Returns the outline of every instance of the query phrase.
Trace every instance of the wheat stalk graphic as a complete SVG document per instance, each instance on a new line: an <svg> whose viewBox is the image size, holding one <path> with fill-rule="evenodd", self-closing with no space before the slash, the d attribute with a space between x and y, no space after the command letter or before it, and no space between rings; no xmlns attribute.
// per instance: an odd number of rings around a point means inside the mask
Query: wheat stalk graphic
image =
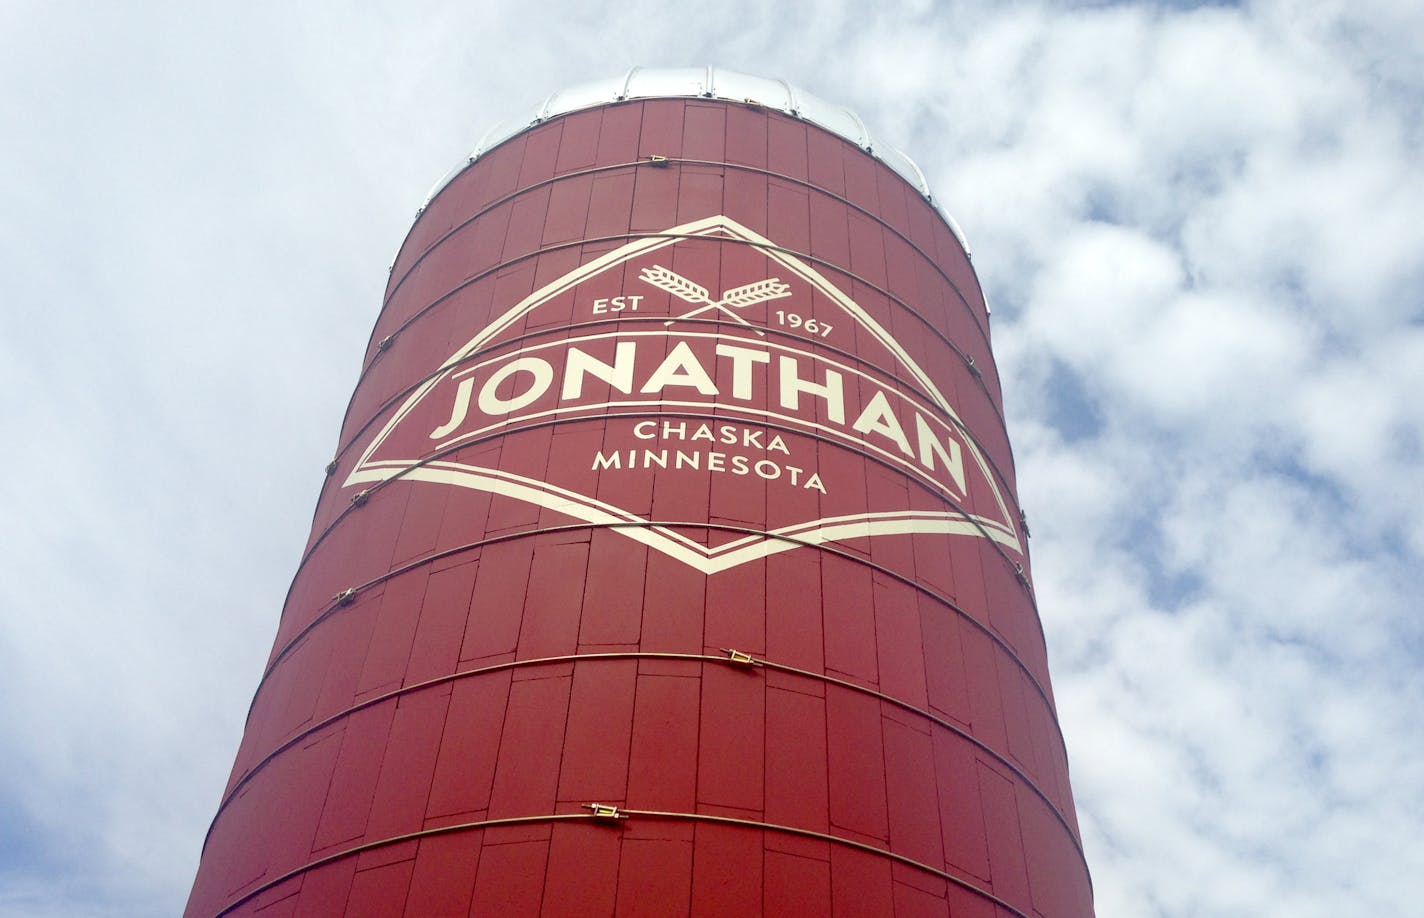
<svg viewBox="0 0 1424 918"><path fill-rule="evenodd" d="M676 320L691 318L709 310L719 310L738 322L752 329L759 336L764 336L764 332L749 323L734 311L759 303L790 296L791 287L774 277L728 290L716 301L712 300L707 289L660 265L641 270L640 279L689 303L700 304L699 308L665 322L665 326L671 326Z"/></svg>
<svg viewBox="0 0 1424 918"><path fill-rule="evenodd" d="M658 264L643 270L640 275L641 279L690 303L712 303L707 288L696 284L668 269Z"/></svg>
<svg viewBox="0 0 1424 918"><path fill-rule="evenodd" d="M724 305L734 308L742 308L762 302L789 296L791 291L790 286L774 278L765 280L735 288L724 293L719 302Z"/></svg>

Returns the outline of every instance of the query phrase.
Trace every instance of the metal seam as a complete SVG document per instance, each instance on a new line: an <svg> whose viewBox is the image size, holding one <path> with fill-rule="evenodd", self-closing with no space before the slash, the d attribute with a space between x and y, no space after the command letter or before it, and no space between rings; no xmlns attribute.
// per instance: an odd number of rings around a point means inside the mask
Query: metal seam
<svg viewBox="0 0 1424 918"><path fill-rule="evenodd" d="M454 553L505 539L551 532L581 529L673 526L678 527L712 529L764 536L812 548L871 567L922 592L963 615L1003 648L1028 676L1053 712L1054 705L1046 690L1018 656L1017 652L984 625L953 602L907 577L857 555L834 548L827 543L811 543L789 536L765 532L757 529L705 522L667 521L631 521L615 523L580 523L524 531L461 546L413 562L352 588L357 591L380 582L388 576ZM298 578L321 546L336 527L367 502L370 495L384 490L387 485L403 480L405 470L379 482L360 494L367 499L344 507L316 538L300 560L284 599L280 620L286 617L287 606ZM982 524L975 520L955 501L941 498L943 502L962 514L984 535L984 541L1013 571L1018 584L1034 613L1033 618L1039 640L1046 650L1046 637L1033 590L1023 567L1009 557L1004 549L988 536ZM329 607L287 643L274 659L259 684L258 690L278 660L313 625L333 609ZM505 436L509 432L498 432L478 440L464 443L428 457L409 467L418 468L449 453L487 439ZM526 430L567 421L548 420L520 430ZM641 416L625 412L618 417ZM702 417L695 414L686 414L679 417ZM873 461L884 463L873 456L865 456ZM1027 539L1023 546L1027 560Z"/></svg>
<svg viewBox="0 0 1424 918"><path fill-rule="evenodd" d="M984 623L954 602L915 580L868 559L832 546L828 543L811 543L793 536L772 534L751 528L722 524L675 521L641 521L610 523L581 523L527 530L492 537L441 551L420 559L416 559L349 589L357 593L421 566L466 551L520 538L553 533L581 530L666 527L697 528L766 536L823 552L868 567L918 591L961 616L1002 649L1035 687L1057 724L1056 708L1048 692L1016 650ZM339 595L314 619L294 635L277 653L259 681L249 713L255 704L256 696L280 660L315 626L342 607ZM1046 650L1046 638L1034 604L1034 618ZM1033 606L1032 592L1026 596Z"/></svg>
<svg viewBox="0 0 1424 918"><path fill-rule="evenodd" d="M756 657L753 662L764 667L815 679L874 696L882 701L922 717L942 727L987 752L997 761L1009 769L1040 798L1064 829L1086 869L1086 856L1072 826L1057 805L1033 779L1001 753L968 732L929 712L882 692L825 674L821 674Z"/></svg>
<svg viewBox="0 0 1424 918"><path fill-rule="evenodd" d="M729 416L691 411L664 412L644 411L621 412L575 418L550 418L522 426L490 432L482 436L450 445L373 484L363 492L367 498L395 482L403 480L407 472L423 467L444 457L480 444L537 429L594 420L615 420L629 418L672 417L724 422L732 420ZM889 461L854 447L833 440L823 434L795 429L787 425L768 421L756 421L756 425L830 444L890 470L913 482L932 497L961 514L978 529L982 536L1010 567L1037 610L1031 587L1020 563L1010 558L1004 548L990 537L984 525L972 516L960 502L935 491L922 481L894 467ZM357 507L353 505L344 508L317 537L300 561L294 576L301 573L309 559L324 540ZM1022 511L1015 498L1009 502L1015 511ZM1027 537L1023 538L1024 556L1027 561ZM1015 526L1017 521L1011 518L1008 525ZM1007 482L1001 482L1014 494Z"/></svg>
<svg viewBox="0 0 1424 918"><path fill-rule="evenodd" d="M988 326L981 323L963 292L943 268L918 245L881 217L843 196L806 181L768 170L741 164L679 158L668 158L659 164L676 163L684 165L721 167L739 171L749 172L783 180L817 192L841 202L872 220L899 238L936 271L949 286L969 313L982 339L986 352L990 349ZM382 315L408 277L420 263L453 235L498 207L522 195L562 180L647 165L646 159L628 162L585 168L550 177L509 193L491 202L475 213L440 236L423 252L418 256L389 289L382 302ZM557 245L540 251L555 251L563 247L626 237L619 234ZM821 258L800 253L774 245L777 250L800 256L849 274L849 272ZM966 262L977 283L977 274L966 252ZM375 340L375 328L368 340L367 351ZM522 259L526 256L519 256L502 264L507 265ZM896 298L892 297L903 305L907 305ZM402 325L393 335L406 326ZM646 235L661 235L654 233Z"/></svg>
<svg viewBox="0 0 1424 918"><path fill-rule="evenodd" d="M550 244L501 261L462 281L403 321L385 337L396 338L426 313L465 288L500 270L540 255L591 244L611 243L623 240L656 238L706 240L735 243L789 255L827 269L853 281L861 283L893 302L918 320L961 358L970 368L974 366L972 359L917 308L890 291L842 266L823 258L774 243L763 243L744 239L663 232L630 232L620 233ZM380 349L362 369L357 382L358 386L379 357ZM986 331L982 337L986 355L993 352ZM369 340L375 341L375 328ZM383 304L383 314L388 304ZM368 340L367 351L371 348Z"/></svg>
<svg viewBox="0 0 1424 918"><path fill-rule="evenodd" d="M293 581L304 569L307 563L329 534L356 509L365 503L369 496L404 478L405 474L413 469L420 468L449 454L487 440L509 436L512 431L497 431L477 439L454 444L439 452L429 455L391 476L375 483L357 496L362 498L360 504L354 503L343 508L322 531L305 551L297 566ZM1022 564L1011 559L1003 548L990 538L982 524L972 518L958 502L944 497L938 497L941 501L961 513L980 530L992 549L1013 569L1015 577L1027 595L1036 613L1037 607L1032 588ZM514 433L570 422L564 419L550 419L516 429ZM756 422L761 426L771 427L800 435L821 439L821 435L793 430L787 427L769 422ZM611 418L641 416L635 412L621 412L617 414L601 416L606 419ZM889 467L884 461L849 447L844 448ZM1015 490L1008 488L1014 498L1011 502L1016 510L1021 510ZM676 415L682 417L705 417L696 413L689 412ZM1027 537L1023 540L1024 558L1028 559ZM284 610L291 593L291 586L284 600ZM1040 638L1047 638L1039 621ZM704 415L722 420L726 416ZM318 497L318 509L322 500ZM757 530L746 530L753 533Z"/></svg>
<svg viewBox="0 0 1424 918"><path fill-rule="evenodd" d="M702 528L746 534L758 534L810 548L868 567L918 591L961 616L1003 650L1030 680L1056 720L1056 709L1047 691L1015 649L983 622L953 601L907 576L891 570L871 560L824 543L813 544L792 536L768 534L756 529L723 524L670 521L643 521L615 523L576 523L503 534L441 551L420 559L416 559L352 588L357 593L421 566L466 551L525 537L580 530L656 527ZM341 607L341 602L334 600L310 623L290 639L276 655L256 687L258 692L278 662L313 627ZM1041 640L1044 636L1040 621L1038 625ZM1031 603L1033 599L1031 592L1028 596Z"/></svg>
<svg viewBox="0 0 1424 918"><path fill-rule="evenodd" d="M798 836L844 846L883 857L930 874L1003 908L1019 918L1033 918L1029 914L974 883L894 851L844 837L798 827L713 814L619 808L620 816L718 824ZM486 820L431 828L365 843L324 856L263 883L222 908L214 917L221 918L252 899L289 880L330 863L372 850L433 836L544 822L592 822L606 826L608 818L592 813L549 814Z"/></svg>
<svg viewBox="0 0 1424 918"><path fill-rule="evenodd" d="M225 906L214 914L214 918L221 918L261 894L289 880L330 863L368 851L426 837L465 831L542 822L593 820L598 818L592 814L571 813L567 814L552 814L484 820L476 822L431 828L362 844L324 856L278 876L256 887Z"/></svg>
<svg viewBox="0 0 1424 918"><path fill-rule="evenodd" d="M663 819L678 819L747 827L810 838L854 848L869 853L886 857L900 863L929 873L1005 908L1019 918L1032 918L1028 914L977 885L947 872L893 851L876 847L867 843L843 837L792 826L711 814L687 813L620 808L619 812L628 816L638 816Z"/></svg>
<svg viewBox="0 0 1424 918"><path fill-rule="evenodd" d="M1008 756L966 730L904 700L838 677L798 668L757 656L749 656L749 663L734 656L716 656L709 653L666 653L619 650L605 653L573 653L569 655L507 661L450 673L377 695L332 714L285 740L252 766L222 799L204 838L204 844L226 809L250 781L274 759L300 742L362 710L426 689L474 676L531 666L549 666L586 660L665 659L738 666L758 666L842 687L877 699L940 726L981 750L1010 771L1044 803L1062 827L1087 869L1087 857L1068 818L1034 779L1013 763Z"/></svg>
<svg viewBox="0 0 1424 918"><path fill-rule="evenodd" d="M987 324L981 322L969 300L944 268L915 242L879 215L841 195L811 182L767 169L744 164L668 156L661 165L671 164L721 167L776 178L840 201L888 230L904 242L936 271L950 287L968 311L988 348L989 334ZM647 165L646 159L591 167L552 176L511 192L491 202L435 239L429 247L418 255L389 289L382 302L382 312L410 274L426 256L454 234L490 211L524 193L564 179ZM977 284L978 277L968 250L948 222L940 217L964 251L966 263ZM458 180L458 174L425 204L421 215L427 212L441 194ZM418 214L397 252L395 262L399 262L404 245L420 218ZM882 165L900 181L910 183L881 160ZM918 195L938 214L933 202L923 195ZM559 119L573 113L564 113Z"/></svg>
<svg viewBox="0 0 1424 918"><path fill-rule="evenodd" d="M285 740L252 766L224 796L205 836L204 848L218 819L243 787L279 755L320 731L347 718L357 712L422 690L472 677L530 666L575 664L581 661L631 659L670 659L739 666L759 666L838 686L872 697L928 720L967 741L1007 768L1044 803L1064 830L1086 868L1085 854L1066 816L1035 780L1002 753L967 731L921 708L877 690L829 675L799 668L760 657L749 657L750 664L734 656L631 651L576 654L509 661L443 675L371 697L327 717Z"/></svg>
<svg viewBox="0 0 1424 918"><path fill-rule="evenodd" d="M716 238L719 242L740 244L763 250L778 252L805 260L872 289L903 309L958 356L969 370L972 377L987 397L990 407L1002 426L1006 426L1006 420L981 372L977 370L972 358L914 306L889 291L843 267L822 258L778 245L731 238ZM465 289L510 266L542 255L591 244L610 243L620 240L659 238L698 240L706 241L715 237L662 232L631 232L552 244L499 262L458 283L408 317L382 339L393 341L427 314ZM357 390L386 350L379 346L368 362L363 366L356 383ZM986 335L983 341L986 355L992 352ZM349 417L351 402L341 424L344 428ZM370 340L376 339L374 328ZM1010 464L1014 460L1010 451Z"/></svg>
<svg viewBox="0 0 1424 918"><path fill-rule="evenodd" d="M417 691L465 678L529 666L575 663L581 660L614 659L627 658L672 659L713 662L729 662L728 658L702 654L630 651L620 652L589 653L506 661L469 670L461 670L399 688L365 699L327 717L285 740L253 765L224 795L205 836L204 847L219 817L251 779L278 755L317 732L357 712Z"/></svg>

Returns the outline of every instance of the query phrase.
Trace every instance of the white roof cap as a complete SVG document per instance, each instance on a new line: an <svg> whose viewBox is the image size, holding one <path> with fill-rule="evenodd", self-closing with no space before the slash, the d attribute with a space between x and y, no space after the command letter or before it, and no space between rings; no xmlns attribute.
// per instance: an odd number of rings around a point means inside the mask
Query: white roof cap
<svg viewBox="0 0 1424 918"><path fill-rule="evenodd" d="M427 198L426 204L460 172L495 146L548 119L566 113L632 99L679 97L696 97L754 103L805 120L842 137L879 159L913 186L939 212L968 254L968 243L953 217L933 198L923 173L907 155L874 137L856 113L798 89L785 82L710 66L701 68L633 68L620 77L587 83L554 92L533 109L497 124L484 134L466 160L437 183Z"/></svg>

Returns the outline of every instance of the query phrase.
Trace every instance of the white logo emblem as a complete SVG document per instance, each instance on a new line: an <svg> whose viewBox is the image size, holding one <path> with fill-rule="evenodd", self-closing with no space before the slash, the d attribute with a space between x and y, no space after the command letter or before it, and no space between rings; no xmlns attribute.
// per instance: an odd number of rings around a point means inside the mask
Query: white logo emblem
<svg viewBox="0 0 1424 918"><path fill-rule="evenodd" d="M344 487L395 479L475 489L613 530L709 575L803 545L896 534L947 534L986 538L1022 556L1019 532L993 468L931 376L869 312L806 262L730 218L716 215L629 242L557 277L494 318L409 395L364 448ZM675 253L694 277L700 259L730 278L764 278L728 289L719 296L668 267ZM547 469L500 462L511 450L551 455ZM710 513L750 521L741 531L696 525L707 520ZM747 307L787 299L757 326L748 320ZM622 290L625 277L664 292L667 298ZM886 468L903 476L899 487L868 486ZM652 475L658 476L658 515L644 496ZM626 309L607 324L588 319Z"/></svg>
<svg viewBox="0 0 1424 918"><path fill-rule="evenodd" d="M672 326L676 320L692 318L710 310L717 310L763 337L765 333L753 326L734 311L762 302L783 298L791 295L789 285L780 282L779 278L771 278L725 291L718 301L711 300L707 289L660 265L655 265L640 272L640 279L687 302L701 305L695 309L665 322L664 326Z"/></svg>

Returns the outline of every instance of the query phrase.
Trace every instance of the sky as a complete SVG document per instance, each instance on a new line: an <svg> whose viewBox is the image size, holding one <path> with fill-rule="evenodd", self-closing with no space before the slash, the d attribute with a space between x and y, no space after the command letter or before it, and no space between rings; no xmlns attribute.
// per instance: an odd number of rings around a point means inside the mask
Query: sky
<svg viewBox="0 0 1424 918"><path fill-rule="evenodd" d="M910 153L968 237L988 298L1058 704L1100 917L1400 915L1424 888L1424 302L1424 6L1403 0L1153 3L598 2L105 4L0 0L0 416L12 464L0 486L0 917L160 915L181 911L271 641L392 260L427 191L494 125L560 88L647 66L710 64L781 79L857 111L880 137Z"/></svg>

